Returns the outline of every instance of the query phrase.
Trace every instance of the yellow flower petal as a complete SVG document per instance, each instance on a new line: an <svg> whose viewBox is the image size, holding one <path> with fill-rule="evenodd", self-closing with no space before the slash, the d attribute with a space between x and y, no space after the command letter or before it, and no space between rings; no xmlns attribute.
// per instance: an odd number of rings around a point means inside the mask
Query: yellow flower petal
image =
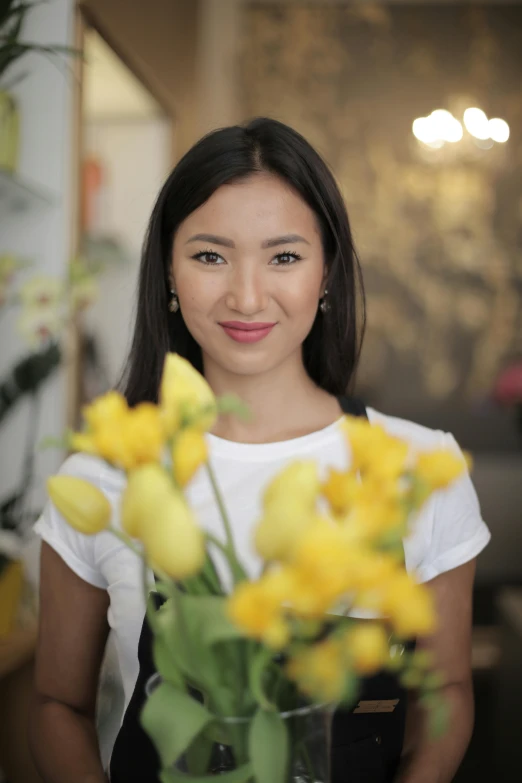
<svg viewBox="0 0 522 783"><path fill-rule="evenodd" d="M340 700L343 695L346 678L346 666L341 645L338 640L332 639L327 640L304 649L292 657L287 665L286 670L290 678L294 680L302 692L318 701L333 702Z"/></svg>
<svg viewBox="0 0 522 783"><path fill-rule="evenodd" d="M140 526L140 538L145 548L148 560L152 568L158 567L174 579L183 580L198 573L204 564L205 556L205 539L182 495L174 491L169 497L165 498L162 504L155 509L148 522Z"/></svg>
<svg viewBox="0 0 522 783"><path fill-rule="evenodd" d="M327 480L322 486L322 491L329 503L334 513L341 514L345 512L353 503L357 495L360 482L355 472L350 471L344 472L338 471L334 469L330 469Z"/></svg>
<svg viewBox="0 0 522 783"><path fill-rule="evenodd" d="M217 406L215 397L209 385L202 375L196 371L189 361L176 354L170 353L166 356L160 388L160 406L167 436L172 436L181 425L190 426L198 429L203 432L211 429L215 422L217 415Z"/></svg>
<svg viewBox="0 0 522 783"><path fill-rule="evenodd" d="M389 617L398 636L406 639L418 636L425 636L433 633L437 626L434 600L433 595L425 585L415 583L411 576L404 571L400 571L389 582L383 586L383 610Z"/></svg>
<svg viewBox="0 0 522 783"><path fill-rule="evenodd" d="M72 450L94 455L98 455L98 449L95 440L91 434L83 432L85 433L74 433L71 437L71 441L70 441Z"/></svg>
<svg viewBox="0 0 522 783"><path fill-rule="evenodd" d="M376 623L360 622L344 636L343 642L357 673L361 675L367 675L379 671L385 664L389 656L388 636L383 626Z"/></svg>
<svg viewBox="0 0 522 783"><path fill-rule="evenodd" d="M314 523L316 515L306 502L289 497L284 497L279 502L273 504L260 521L255 529L254 538L256 550L265 561L283 561L290 558L304 531Z"/></svg>
<svg viewBox="0 0 522 783"><path fill-rule="evenodd" d="M203 433L192 428L188 428L179 432L174 441L172 452L173 472L175 479L179 486L185 487L192 478L200 466L207 460L208 454L208 448Z"/></svg>
<svg viewBox="0 0 522 783"><path fill-rule="evenodd" d="M95 430L110 422L112 422L127 414L128 408L125 398L119 393L115 391L110 391L99 397L91 404L83 408L82 413L89 427Z"/></svg>
<svg viewBox="0 0 522 783"><path fill-rule="evenodd" d="M462 456L456 454L447 450L441 449L419 455L415 469L415 475L433 489L437 489L444 488L461 475L466 470L466 463Z"/></svg>
<svg viewBox="0 0 522 783"><path fill-rule="evenodd" d="M359 417L345 416L341 426L349 443L352 455L352 469L359 471L363 474L369 473L382 479L396 479L406 470L409 451L408 445L403 441L388 434L382 426L370 422Z"/></svg>
<svg viewBox="0 0 522 783"><path fill-rule="evenodd" d="M299 460L290 464L279 473L270 483L264 492L263 501L265 509L271 508L275 505L289 498L309 507L314 508L320 489L317 465L315 461L309 460Z"/></svg>
<svg viewBox="0 0 522 783"><path fill-rule="evenodd" d="M121 499L121 519L124 530L132 537L139 538L142 527L152 524L157 514L158 509L173 492L173 485L171 479L165 470L160 465L150 464L138 468L130 473L127 484Z"/></svg>
<svg viewBox="0 0 522 783"><path fill-rule="evenodd" d="M131 409L124 423L125 446L128 457L128 468L160 460L164 443L164 433L159 408L149 402L144 402Z"/></svg>
<svg viewBox="0 0 522 783"><path fill-rule="evenodd" d="M227 609L230 619L248 636L259 640L274 648L279 649L286 645L289 639L289 629L284 619L283 606L287 592L287 587L284 574L277 572L265 574L258 582L243 582L238 585L228 601Z"/></svg>
<svg viewBox="0 0 522 783"><path fill-rule="evenodd" d="M58 475L48 479L47 484L49 496L57 509L71 526L80 532L89 535L98 533L108 526L111 516L111 506L105 495L97 488L87 481L74 476Z"/></svg>

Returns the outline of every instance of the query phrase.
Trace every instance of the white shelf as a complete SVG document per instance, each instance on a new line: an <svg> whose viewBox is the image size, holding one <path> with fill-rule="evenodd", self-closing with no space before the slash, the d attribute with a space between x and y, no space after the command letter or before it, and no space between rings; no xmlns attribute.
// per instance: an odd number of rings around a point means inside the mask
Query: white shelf
<svg viewBox="0 0 522 783"><path fill-rule="evenodd" d="M4 215L15 212L24 212L31 209L46 207L51 206L57 202L56 196L50 191L21 177L6 170L0 169L0 214Z"/></svg>

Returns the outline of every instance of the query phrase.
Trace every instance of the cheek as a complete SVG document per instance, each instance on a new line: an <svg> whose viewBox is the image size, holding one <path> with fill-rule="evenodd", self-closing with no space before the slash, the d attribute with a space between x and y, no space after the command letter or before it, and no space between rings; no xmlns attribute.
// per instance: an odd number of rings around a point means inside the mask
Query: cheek
<svg viewBox="0 0 522 783"><path fill-rule="evenodd" d="M186 317L200 313L207 313L218 299L221 295L220 284L216 278L205 274L197 274L198 270L190 270L184 271L180 270L176 278L177 291L183 312Z"/></svg>
<svg viewBox="0 0 522 783"><path fill-rule="evenodd" d="M297 279L297 277L290 281L290 285L285 286L284 295L285 309L288 309L289 313L294 316L302 315L306 319L315 316L319 301L322 278L312 279L308 276Z"/></svg>

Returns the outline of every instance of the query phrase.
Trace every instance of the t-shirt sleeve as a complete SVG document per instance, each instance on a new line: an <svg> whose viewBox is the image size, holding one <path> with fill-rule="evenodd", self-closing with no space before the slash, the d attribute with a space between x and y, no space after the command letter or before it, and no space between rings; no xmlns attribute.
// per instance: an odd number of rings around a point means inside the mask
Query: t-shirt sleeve
<svg viewBox="0 0 522 783"><path fill-rule="evenodd" d="M49 499L33 530L50 546L55 550L69 567L83 580L96 587L105 589L108 585L97 564L96 557L96 535L90 536L78 532L68 524ZM97 460L82 454L75 454L64 462L59 471L59 475L70 475L85 479L102 489L100 478L101 471Z"/></svg>
<svg viewBox="0 0 522 783"><path fill-rule="evenodd" d="M417 567L417 574L421 582L428 581L473 559L485 548L491 537L490 531L482 518L478 498L468 471L447 488L438 492L434 498L431 532L431 539L422 560ZM460 454L461 450L451 434L443 433L441 446Z"/></svg>

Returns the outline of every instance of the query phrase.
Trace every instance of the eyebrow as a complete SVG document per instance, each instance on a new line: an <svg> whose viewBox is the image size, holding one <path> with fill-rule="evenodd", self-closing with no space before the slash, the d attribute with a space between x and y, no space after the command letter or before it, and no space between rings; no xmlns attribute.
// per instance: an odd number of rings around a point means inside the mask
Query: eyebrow
<svg viewBox="0 0 522 783"><path fill-rule="evenodd" d="M271 248L282 245L301 242L306 244L310 244L305 238L297 234L288 234L266 240L262 242L261 247L264 249ZM186 245L193 242L202 241L230 248L235 248L235 243L231 240L217 235L202 233L193 236L188 239Z"/></svg>

